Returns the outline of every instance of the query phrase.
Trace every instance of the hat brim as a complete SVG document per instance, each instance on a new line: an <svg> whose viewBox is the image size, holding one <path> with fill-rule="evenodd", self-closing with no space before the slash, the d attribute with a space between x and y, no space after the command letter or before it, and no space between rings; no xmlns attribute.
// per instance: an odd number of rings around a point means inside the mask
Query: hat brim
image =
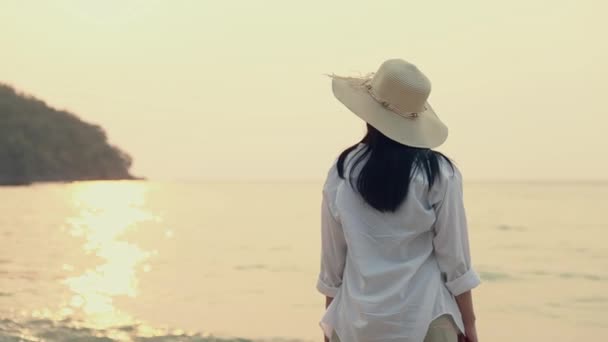
<svg viewBox="0 0 608 342"><path fill-rule="evenodd" d="M434 148L444 143L448 135L448 128L439 118L429 103L426 103L426 111L418 113L417 118L405 118L386 108L376 101L362 84L364 79L343 78L333 77L332 82L333 95L352 112L391 139L405 145L422 148Z"/></svg>

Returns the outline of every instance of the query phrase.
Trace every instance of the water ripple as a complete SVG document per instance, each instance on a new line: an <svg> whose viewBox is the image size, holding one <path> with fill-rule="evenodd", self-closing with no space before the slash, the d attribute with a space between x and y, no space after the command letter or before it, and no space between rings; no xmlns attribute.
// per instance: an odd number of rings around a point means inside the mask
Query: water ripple
<svg viewBox="0 0 608 342"><path fill-rule="evenodd" d="M55 321L48 319L37 319L27 320L22 322L6 318L0 320L0 342L35 342L43 340L62 342L89 342L93 341L98 342L199 342L301 342L301 340L281 338L273 338L269 340L260 340L232 337L220 337L207 333L193 333L180 330L156 329L139 324L119 326L103 329L95 329L81 326L82 322L78 322L68 319L60 321Z"/></svg>

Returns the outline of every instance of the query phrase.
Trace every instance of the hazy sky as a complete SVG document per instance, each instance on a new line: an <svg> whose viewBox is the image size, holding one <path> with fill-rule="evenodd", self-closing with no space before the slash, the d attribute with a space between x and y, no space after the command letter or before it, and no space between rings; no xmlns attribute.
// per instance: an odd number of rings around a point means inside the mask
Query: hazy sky
<svg viewBox="0 0 608 342"><path fill-rule="evenodd" d="M375 70L384 59L399 57L414 63L432 80L431 104L451 130L448 141L438 149L454 157L468 180L515 179L608 179L607 132L608 126L608 45L607 2L598 0L422 1L331 1L323 0L289 1L84 0L64 1L0 0L0 80L105 128L111 140L135 157L134 173L156 179L323 179L330 163L341 150L361 138L365 124L334 99L325 73L356 74Z"/></svg>

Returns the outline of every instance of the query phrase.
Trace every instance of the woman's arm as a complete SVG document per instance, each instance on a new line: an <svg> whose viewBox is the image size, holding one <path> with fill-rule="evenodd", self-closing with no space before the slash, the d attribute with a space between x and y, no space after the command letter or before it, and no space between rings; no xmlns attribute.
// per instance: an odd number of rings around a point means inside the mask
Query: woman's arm
<svg viewBox="0 0 608 342"><path fill-rule="evenodd" d="M340 222L332 212L330 205L330 198L324 189L322 197L321 226L321 246L320 267L316 288L323 295L334 298L341 286L346 260L347 246L342 227Z"/></svg>
<svg viewBox="0 0 608 342"><path fill-rule="evenodd" d="M341 286L346 259L347 246L341 225L337 218L332 212L329 199L324 189L322 200L321 231L321 261L317 284L318 291L325 295L325 308L327 309L332 302L338 291ZM324 337L325 342L329 342L329 337Z"/></svg>
<svg viewBox="0 0 608 342"><path fill-rule="evenodd" d="M475 323L476 319L473 306L472 294L471 289L455 297L457 303L462 316L465 328L465 334L468 341L473 342L478 342L477 336L476 327Z"/></svg>
<svg viewBox="0 0 608 342"><path fill-rule="evenodd" d="M435 206L437 216L435 224L435 235L433 239L433 245L440 270L445 274L446 286L455 298L462 316L465 327L465 334L469 341L477 342L475 327L475 317L473 306L471 290L480 284L481 280L472 266L468 234L468 225L464 206L462 176L456 167L452 176L444 180L448 181L444 186L445 190L443 197Z"/></svg>
<svg viewBox="0 0 608 342"><path fill-rule="evenodd" d="M476 320L473 305L472 296L472 292L469 290L455 297L465 325L474 325Z"/></svg>
<svg viewBox="0 0 608 342"><path fill-rule="evenodd" d="M326 301L325 308L327 309L333 300L333 297L326 296ZM325 335L324 337L324 341L327 342L329 342L329 337L328 339Z"/></svg>
<svg viewBox="0 0 608 342"><path fill-rule="evenodd" d="M444 196L439 202L435 204L436 218L434 229L433 245L436 258L440 269L446 275L446 286L453 295L457 296L472 289L480 284L480 278L472 266L468 234L468 226L466 212L464 207L462 177L458 169L455 169L454 175L446 180Z"/></svg>

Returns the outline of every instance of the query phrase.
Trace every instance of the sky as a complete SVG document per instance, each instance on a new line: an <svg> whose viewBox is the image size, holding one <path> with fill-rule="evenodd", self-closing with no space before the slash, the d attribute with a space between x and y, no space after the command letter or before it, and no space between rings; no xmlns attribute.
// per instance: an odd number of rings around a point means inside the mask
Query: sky
<svg viewBox="0 0 608 342"><path fill-rule="evenodd" d="M0 0L0 81L105 128L110 141L134 156L133 173L157 180L322 180L338 153L361 139L366 125L333 97L327 72L354 76L376 70L385 59L401 58L417 65L433 83L429 101L451 131L446 143L437 149L453 158L468 181L580 181L608 180L607 140L608 112L605 100L608 95L608 43L607 2L597 0L423 1L392 1L260 0L256 1L154 0Z"/></svg>

